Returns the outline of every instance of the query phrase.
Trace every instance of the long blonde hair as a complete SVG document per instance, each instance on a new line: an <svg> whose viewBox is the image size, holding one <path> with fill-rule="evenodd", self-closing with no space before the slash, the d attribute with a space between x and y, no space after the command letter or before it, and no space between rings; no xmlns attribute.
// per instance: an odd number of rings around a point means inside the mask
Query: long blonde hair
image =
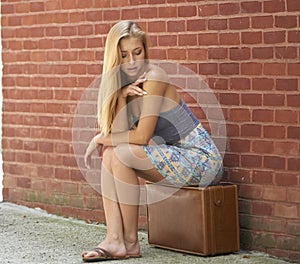
<svg viewBox="0 0 300 264"><path fill-rule="evenodd" d="M119 22L112 27L107 36L105 47L103 67L102 77L98 97L98 112L98 124L100 131L104 136L111 132L111 127L113 120L115 116L116 107L117 103L118 93L121 87L120 67L121 61L121 54L119 48L119 43L122 38L132 37L137 38L141 40L144 46L145 52L145 59L148 59L148 50L146 33L133 21L126 20Z"/></svg>

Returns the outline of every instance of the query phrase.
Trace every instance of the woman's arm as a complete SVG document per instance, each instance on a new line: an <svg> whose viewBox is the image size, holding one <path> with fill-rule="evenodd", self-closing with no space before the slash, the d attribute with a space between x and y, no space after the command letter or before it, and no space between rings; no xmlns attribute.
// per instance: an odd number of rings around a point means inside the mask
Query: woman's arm
<svg viewBox="0 0 300 264"><path fill-rule="evenodd" d="M138 96L140 97L146 94L144 90L139 87L139 85L146 81L145 76L145 74L144 74L138 78L135 82L126 86L121 89L118 95L116 110L116 115L115 115L111 130L112 130L112 133L116 133L120 132L127 131L130 129L130 125L128 113L128 99L129 97Z"/></svg>
<svg viewBox="0 0 300 264"><path fill-rule="evenodd" d="M101 144L111 146L115 146L122 143L127 143L141 145L146 145L151 138L154 132L156 125L157 120L159 116L162 101L168 85L166 82L150 80L145 82L144 81L143 89L148 93L142 97L142 109L141 114L138 125L136 129L127 131L121 132L112 133L104 137L97 135L94 139L96 144ZM118 120L119 116L115 118Z"/></svg>

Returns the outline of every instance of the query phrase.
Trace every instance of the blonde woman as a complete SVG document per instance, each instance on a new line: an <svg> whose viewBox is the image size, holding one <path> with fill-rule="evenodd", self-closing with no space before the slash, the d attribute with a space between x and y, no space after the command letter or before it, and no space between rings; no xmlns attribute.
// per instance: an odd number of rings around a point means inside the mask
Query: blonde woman
<svg viewBox="0 0 300 264"><path fill-rule="evenodd" d="M200 123L181 99L174 86L168 82L168 77L164 71L157 66L152 65L148 60L148 50L146 33L133 21L121 21L112 27L107 37L104 58L103 72L98 99L98 121L100 132L91 141L85 153L85 164L89 169L91 165L91 155L97 148L102 148L101 182L103 205L105 213L107 229L106 238L94 250L82 252L82 257L85 262L127 258L140 256L140 248L138 238L138 214L140 194L139 177L152 182L166 182L177 186L188 185L196 185L205 186L216 183L220 180L222 169L222 159L215 145Z"/></svg>

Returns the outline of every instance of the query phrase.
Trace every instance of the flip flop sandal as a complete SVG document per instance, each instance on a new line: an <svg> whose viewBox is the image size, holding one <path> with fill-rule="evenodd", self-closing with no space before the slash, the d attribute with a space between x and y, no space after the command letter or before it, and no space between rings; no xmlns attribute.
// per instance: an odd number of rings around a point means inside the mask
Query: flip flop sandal
<svg viewBox="0 0 300 264"><path fill-rule="evenodd" d="M98 248L94 248L92 251L96 252L97 254L96 256L88 257L84 257L82 258L83 262L96 262L101 261L114 260L127 259L128 257L129 256L122 257L118 257L114 256L110 253L102 248L96 247Z"/></svg>
<svg viewBox="0 0 300 264"><path fill-rule="evenodd" d="M140 258L143 256L139 254L135 254L137 255L127 255L126 258Z"/></svg>

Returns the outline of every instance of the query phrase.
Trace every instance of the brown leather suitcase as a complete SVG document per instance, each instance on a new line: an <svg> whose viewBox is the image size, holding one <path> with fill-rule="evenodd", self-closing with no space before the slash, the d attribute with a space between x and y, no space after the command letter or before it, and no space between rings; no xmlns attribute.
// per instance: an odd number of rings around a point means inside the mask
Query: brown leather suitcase
<svg viewBox="0 0 300 264"><path fill-rule="evenodd" d="M152 246L174 250L189 253L205 256L229 253L239 251L240 247L239 234L238 203L237 186L230 184L223 184L216 186L210 186L205 188L193 187L185 187L178 189L172 186L154 184L147 182L146 185L147 207L148 231L148 242Z"/></svg>

